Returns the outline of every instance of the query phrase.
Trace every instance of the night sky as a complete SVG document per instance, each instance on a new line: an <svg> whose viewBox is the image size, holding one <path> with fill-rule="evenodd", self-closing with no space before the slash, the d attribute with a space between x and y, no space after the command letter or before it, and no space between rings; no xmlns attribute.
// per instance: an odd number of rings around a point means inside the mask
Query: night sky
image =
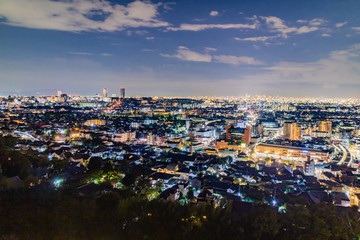
<svg viewBox="0 0 360 240"><path fill-rule="evenodd" d="M109 93L119 94L119 87L125 87L129 96L240 96L244 94L303 97L360 97L360 1L356 0L285 0L281 1L229 0L138 1L34 0L0 0L0 95L18 94L25 95L55 95L57 90L70 94L90 95L101 94L104 87L109 89Z"/></svg>

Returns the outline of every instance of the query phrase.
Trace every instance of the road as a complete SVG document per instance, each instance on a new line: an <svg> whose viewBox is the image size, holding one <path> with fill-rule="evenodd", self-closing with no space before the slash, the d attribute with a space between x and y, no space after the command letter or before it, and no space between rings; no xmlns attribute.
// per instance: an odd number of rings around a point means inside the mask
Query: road
<svg viewBox="0 0 360 240"><path fill-rule="evenodd" d="M340 160L337 164L339 165L343 165L347 158L347 150L343 146L339 144L340 145L337 145L340 150L342 151L343 155ZM335 144L334 146L336 146Z"/></svg>
<svg viewBox="0 0 360 240"><path fill-rule="evenodd" d="M340 149L343 153L343 155L340 160L337 164L338 165L347 165L348 167L352 167L351 166L353 162L353 157L351 153L350 153L348 149L343 146L339 144L338 147L335 145L334 144L335 148Z"/></svg>

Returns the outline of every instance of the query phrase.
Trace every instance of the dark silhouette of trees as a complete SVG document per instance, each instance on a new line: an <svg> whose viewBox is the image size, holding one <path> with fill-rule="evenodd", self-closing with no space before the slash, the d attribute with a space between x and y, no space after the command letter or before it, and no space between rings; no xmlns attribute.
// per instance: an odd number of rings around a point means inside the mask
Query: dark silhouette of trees
<svg viewBox="0 0 360 240"><path fill-rule="evenodd" d="M167 202L157 199L150 201L136 195L119 194L115 192L108 192L99 197L83 198L76 193L76 188L66 188L55 190L49 185L44 184L33 188L14 191L0 192L0 210L1 214L0 223L1 238L10 237L18 239L150 239L281 239L356 239L360 231L357 208L338 208L332 205L323 204L297 207L289 206L285 213L278 213L274 207L267 205L256 204L249 210L233 214L232 209L232 202L228 201L220 207L209 204L187 204L183 206L176 202Z"/></svg>
<svg viewBox="0 0 360 240"><path fill-rule="evenodd" d="M100 157L91 157L87 166L88 170L91 172L97 171L101 169L102 162L102 158Z"/></svg>

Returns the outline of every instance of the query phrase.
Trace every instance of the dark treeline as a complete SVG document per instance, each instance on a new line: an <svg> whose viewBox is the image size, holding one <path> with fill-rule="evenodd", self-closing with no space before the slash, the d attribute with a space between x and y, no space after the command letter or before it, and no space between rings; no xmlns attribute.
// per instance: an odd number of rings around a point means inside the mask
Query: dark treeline
<svg viewBox="0 0 360 240"><path fill-rule="evenodd" d="M210 204L189 204L183 206L176 202L165 202L161 200L149 201L142 197L136 196L128 196L122 192L110 192L99 197L81 198L75 189L66 186L60 190L52 190L51 186L42 185L29 189L4 192L0 193L0 231L2 239L92 239L96 240L131 239L282 239L358 239L360 232L360 225L358 221L358 213L356 208L340 209L332 205L316 205L296 207L288 207L286 213L278 213L276 209L267 205L255 205L250 209L234 213L231 200L222 206L215 207Z"/></svg>

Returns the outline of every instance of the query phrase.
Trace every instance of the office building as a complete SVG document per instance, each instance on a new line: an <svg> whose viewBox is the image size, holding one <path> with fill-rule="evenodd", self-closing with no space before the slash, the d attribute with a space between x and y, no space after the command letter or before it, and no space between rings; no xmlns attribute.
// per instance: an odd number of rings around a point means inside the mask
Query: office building
<svg viewBox="0 0 360 240"><path fill-rule="evenodd" d="M103 88L103 95L104 99L106 97L108 97L108 89L107 88Z"/></svg>
<svg viewBox="0 0 360 240"><path fill-rule="evenodd" d="M318 124L318 131L323 132L331 132L332 128L332 122L330 121L319 121Z"/></svg>
<svg viewBox="0 0 360 240"><path fill-rule="evenodd" d="M244 143L247 145L251 144L250 143L251 133L252 127L250 126L245 127L247 128L236 128L232 125L226 127L226 140L227 142L240 143Z"/></svg>
<svg viewBox="0 0 360 240"><path fill-rule="evenodd" d="M285 122L283 126L283 138L286 139L290 139L291 128L291 124L293 123L290 122Z"/></svg>
<svg viewBox="0 0 360 240"><path fill-rule="evenodd" d="M293 140L301 140L301 128L295 123L285 122L283 128L283 138Z"/></svg>
<svg viewBox="0 0 360 240"><path fill-rule="evenodd" d="M120 88L120 98L125 98L125 88Z"/></svg>

